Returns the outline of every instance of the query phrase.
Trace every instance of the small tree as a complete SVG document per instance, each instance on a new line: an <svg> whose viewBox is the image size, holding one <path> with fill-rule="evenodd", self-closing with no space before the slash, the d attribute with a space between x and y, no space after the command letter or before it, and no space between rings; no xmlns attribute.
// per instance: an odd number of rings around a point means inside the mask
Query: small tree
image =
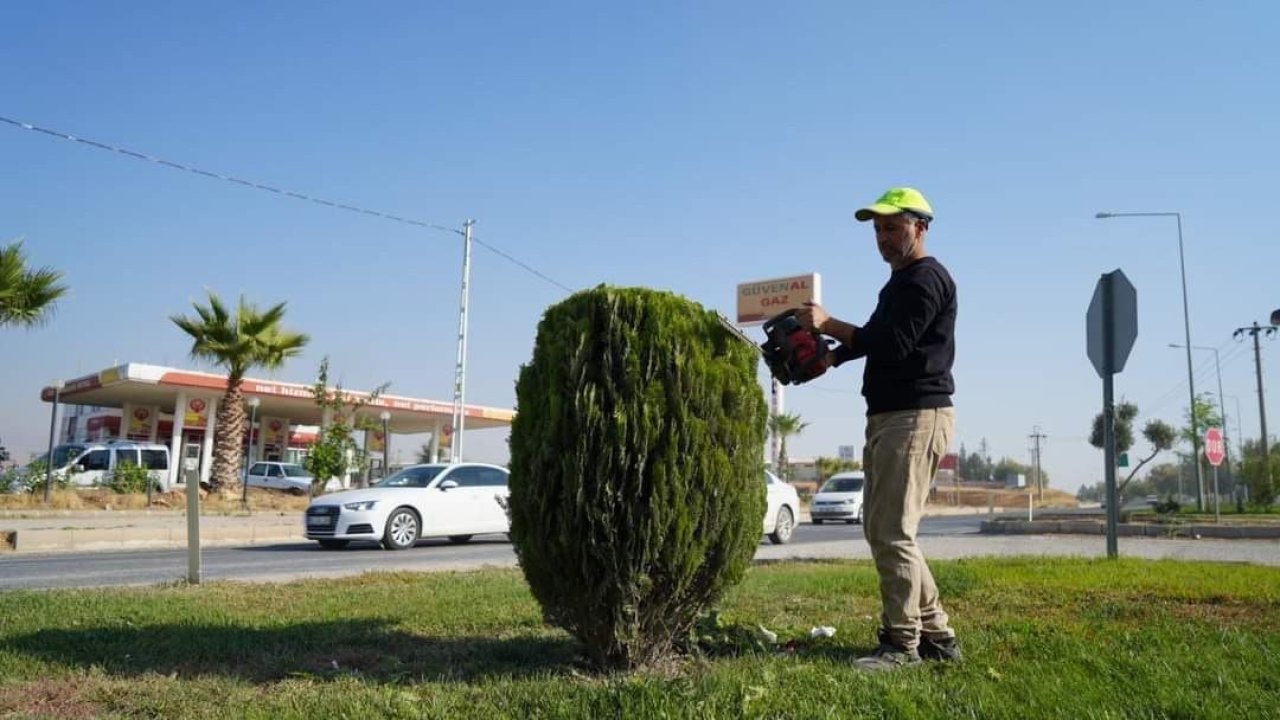
<svg viewBox="0 0 1280 720"><path fill-rule="evenodd" d="M1156 418L1147 422L1142 432L1143 436L1152 447L1150 454L1134 465L1126 478L1117 486L1117 497L1121 496L1129 483L1136 475L1140 469L1156 457L1160 452L1170 450L1177 439L1178 432L1171 426ZM1134 444L1133 423L1140 411L1134 403L1122 402L1115 410L1114 430L1115 434L1117 455L1128 451ZM1089 440L1091 445L1100 449L1105 449L1104 436L1104 417L1100 412L1094 419Z"/></svg>
<svg viewBox="0 0 1280 720"><path fill-rule="evenodd" d="M328 386L329 360L327 356L322 359L316 381L311 390L314 401L324 411L328 410L329 418L322 428L316 443L312 445L303 463L304 468L312 475L312 496L320 494L332 478L345 476L352 471L362 475L370 460L355 441L355 432L380 428L372 418L360 414L361 410L374 401L390 386L385 382L365 397L359 398L347 394L339 383L332 391Z"/></svg>
<svg viewBox="0 0 1280 720"><path fill-rule="evenodd" d="M1244 456L1241 463L1239 475L1247 485L1249 493L1249 501L1252 506L1265 511L1273 505L1276 499L1274 475L1280 472L1280 444L1273 445L1269 450L1269 463L1264 461L1260 440L1246 440L1244 444L1243 452Z"/></svg>
<svg viewBox="0 0 1280 720"><path fill-rule="evenodd" d="M994 468L987 450L987 442L984 437L980 445L980 450L968 454L963 443L959 451L959 478L969 482L988 482L994 479Z"/></svg>
<svg viewBox="0 0 1280 720"><path fill-rule="evenodd" d="M1010 478L1015 478L1020 475L1026 480L1027 484L1031 486L1034 476L1035 470L1033 466L1022 463L1012 458L1002 457L992 468L991 473L996 480L1003 481L1007 484ZM1040 471L1040 478L1041 488L1049 485L1048 473L1042 467Z"/></svg>
<svg viewBox="0 0 1280 720"><path fill-rule="evenodd" d="M521 368L516 390L518 411L511 430L510 495L511 536L525 576L547 619L578 638L591 661L603 668L629 668L660 660L687 640L698 617L742 577L758 545L765 509L764 469L761 456L767 411L757 379L758 359L755 349L722 327L714 314L669 292L601 287L574 295L547 310L538 328L532 360Z"/></svg>
<svg viewBox="0 0 1280 720"><path fill-rule="evenodd" d="M1203 451L1205 432L1209 427L1222 427L1222 419L1217 406L1210 400L1211 396L1203 394L1196 396L1194 403L1194 424L1192 420L1193 416L1191 410L1185 411L1183 417L1186 425L1179 430L1179 439L1193 447L1200 447Z"/></svg>
<svg viewBox="0 0 1280 720"><path fill-rule="evenodd" d="M110 489L118 494L130 494L146 492L148 483L153 482L149 470L137 464L128 463L116 467L103 482L103 486Z"/></svg>
<svg viewBox="0 0 1280 720"><path fill-rule="evenodd" d="M780 439L779 456L776 460L777 464L778 475L784 480L790 479L787 445L788 438L799 435L809 425L797 414L790 414L784 413L770 415L768 422L768 428L769 434Z"/></svg>

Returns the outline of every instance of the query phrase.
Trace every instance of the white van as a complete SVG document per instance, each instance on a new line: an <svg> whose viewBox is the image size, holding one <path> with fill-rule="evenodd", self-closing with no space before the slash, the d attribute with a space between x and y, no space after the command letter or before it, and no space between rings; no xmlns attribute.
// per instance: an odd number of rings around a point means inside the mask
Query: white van
<svg viewBox="0 0 1280 720"><path fill-rule="evenodd" d="M70 474L72 485L86 487L99 485L109 480L111 474L116 468L126 464L139 465L147 469L157 488L164 492L169 489L170 450L168 446L162 444L130 441L112 440L58 445L53 450L53 473L61 477Z"/></svg>

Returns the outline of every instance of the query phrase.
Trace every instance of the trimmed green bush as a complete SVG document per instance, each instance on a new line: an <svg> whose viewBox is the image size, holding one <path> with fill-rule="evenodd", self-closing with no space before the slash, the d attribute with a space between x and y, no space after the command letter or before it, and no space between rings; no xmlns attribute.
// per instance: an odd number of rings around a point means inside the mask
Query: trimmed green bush
<svg viewBox="0 0 1280 720"><path fill-rule="evenodd" d="M510 500L512 538L525 576L548 621L578 637L591 661L602 668L629 668L661 660L688 637L697 619L742 577L760 540L765 509L763 454L767 409L757 378L758 357L753 349L720 326L714 314L671 292L602 286L578 293L548 309L539 325L532 361L522 367L517 385L517 414L511 431Z"/></svg>

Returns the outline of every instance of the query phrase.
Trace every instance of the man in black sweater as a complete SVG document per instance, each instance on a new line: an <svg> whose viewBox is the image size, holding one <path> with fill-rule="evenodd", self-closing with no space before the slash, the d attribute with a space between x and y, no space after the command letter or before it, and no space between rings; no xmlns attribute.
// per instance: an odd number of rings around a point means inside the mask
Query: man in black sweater
<svg viewBox="0 0 1280 720"><path fill-rule="evenodd" d="M959 661L960 649L940 601L934 580L915 539L935 471L954 435L953 391L954 332L957 310L956 287L945 267L926 252L924 243L934 212L922 194L913 188L892 188L875 203L856 212L858 221L873 220L879 252L893 270L868 321L860 327L832 317L816 303L799 312L801 323L841 342L827 358L830 366L865 357L862 392L867 402L866 443L862 460L865 474L864 531L878 570L883 610L877 650L856 662L867 670L889 669L930 659Z"/></svg>

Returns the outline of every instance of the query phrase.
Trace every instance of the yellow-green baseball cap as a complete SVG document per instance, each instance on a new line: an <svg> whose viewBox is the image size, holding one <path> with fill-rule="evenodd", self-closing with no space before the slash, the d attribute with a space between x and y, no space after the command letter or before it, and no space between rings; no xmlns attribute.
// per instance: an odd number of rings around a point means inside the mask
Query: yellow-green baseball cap
<svg viewBox="0 0 1280 720"><path fill-rule="evenodd" d="M878 215L895 215L904 212L909 212L923 216L931 220L933 216L933 211L930 205L921 192L913 188L907 187L898 187L887 190L875 203L856 211L855 217L858 221L864 222Z"/></svg>

